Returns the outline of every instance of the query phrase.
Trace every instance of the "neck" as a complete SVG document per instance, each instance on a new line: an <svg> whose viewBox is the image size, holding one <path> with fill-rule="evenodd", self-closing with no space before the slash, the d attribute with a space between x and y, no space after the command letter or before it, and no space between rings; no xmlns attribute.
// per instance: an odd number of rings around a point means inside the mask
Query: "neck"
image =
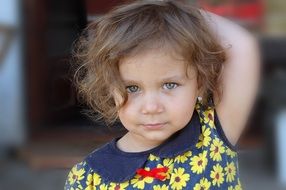
<svg viewBox="0 0 286 190"><path fill-rule="evenodd" d="M128 133L125 135L117 141L117 146L121 151L128 152L141 152L149 150L158 146L163 142L151 142L141 141L140 137L136 138L138 137L135 138Z"/></svg>

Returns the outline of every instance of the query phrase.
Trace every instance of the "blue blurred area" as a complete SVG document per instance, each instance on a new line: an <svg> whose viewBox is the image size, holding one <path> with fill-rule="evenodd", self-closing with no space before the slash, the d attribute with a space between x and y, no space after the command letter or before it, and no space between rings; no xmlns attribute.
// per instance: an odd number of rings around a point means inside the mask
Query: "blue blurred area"
<svg viewBox="0 0 286 190"><path fill-rule="evenodd" d="M22 37L20 31L21 27L20 12L20 1L16 0L7 1L1 0L0 5L5 5L0 7L0 25L2 33L6 32L6 35L3 34L2 37L1 49L3 52L5 47L6 48L5 53L1 58L0 73L0 129L0 145L18 145L24 143L25 133L24 108L24 82L23 73L24 68L21 48L22 44ZM3 47L5 42L4 38L8 38L10 36L7 46Z"/></svg>
<svg viewBox="0 0 286 190"><path fill-rule="evenodd" d="M118 133L109 134L101 127L101 123L94 124L80 113L84 106L78 104L74 90L70 83L70 69L69 62L73 42L90 19L98 16L119 1L65 0L58 1L54 0L45 1L27 0L0 0L0 51L6 52L0 59L0 189L43 189L63 189L63 184L70 166L82 158L85 154L114 136ZM242 182L246 189L286 189L282 183L286 183L286 164L285 160L286 144L285 136L286 124L286 1L280 0L265 1L265 10L261 23L253 27L247 22L238 22L250 29L259 40L262 54L263 68L263 75L261 89L254 112L249 122L249 126L241 140L240 163ZM75 139L74 134L80 134L80 139ZM6 39L9 39L8 46L4 45ZM196 3L196 0L188 0L192 3Z"/></svg>

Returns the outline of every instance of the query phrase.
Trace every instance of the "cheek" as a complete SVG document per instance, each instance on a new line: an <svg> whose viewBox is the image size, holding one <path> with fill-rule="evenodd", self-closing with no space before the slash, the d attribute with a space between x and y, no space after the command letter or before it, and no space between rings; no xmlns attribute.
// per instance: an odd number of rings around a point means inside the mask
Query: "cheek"
<svg viewBox="0 0 286 190"><path fill-rule="evenodd" d="M195 105L195 101L190 98L188 99L179 101L175 101L171 102L172 103L168 106L170 111L172 111L174 115L179 116L184 116L182 117L188 116L191 114L194 109Z"/></svg>
<svg viewBox="0 0 286 190"><path fill-rule="evenodd" d="M173 115L178 118L178 117L183 119L184 120L188 120L191 116L194 110L196 102L196 93L184 92L171 99L168 104L169 104L168 107L172 114Z"/></svg>
<svg viewBox="0 0 286 190"><path fill-rule="evenodd" d="M120 120L121 120L122 123L129 122L130 122L137 117L135 117L136 115L136 106L135 106L129 102L127 101L125 105L119 109L118 115Z"/></svg>
<svg viewBox="0 0 286 190"><path fill-rule="evenodd" d="M169 102L174 105L172 106L179 107L182 109L190 107L195 103L196 103L197 94L197 90L192 88L187 88L182 90L177 92L177 93L173 95L171 100Z"/></svg>
<svg viewBox="0 0 286 190"><path fill-rule="evenodd" d="M174 125L180 128L184 127L190 121L194 111L195 105L195 103L191 101L187 102L178 102L177 104L173 104L173 105L169 107L170 112L169 113L170 120L172 121Z"/></svg>

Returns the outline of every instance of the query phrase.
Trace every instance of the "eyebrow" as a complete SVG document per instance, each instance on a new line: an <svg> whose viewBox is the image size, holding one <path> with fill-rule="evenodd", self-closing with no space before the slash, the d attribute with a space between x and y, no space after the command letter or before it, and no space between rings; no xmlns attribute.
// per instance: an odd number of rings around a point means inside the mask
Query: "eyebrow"
<svg viewBox="0 0 286 190"><path fill-rule="evenodd" d="M180 81L185 79L186 77L180 75L176 75L176 76L167 77L162 79L164 81Z"/></svg>
<svg viewBox="0 0 286 190"><path fill-rule="evenodd" d="M160 79L161 81L166 82L177 81L181 81L185 80L186 77L179 75L175 75L177 76L173 76ZM138 81L127 79L123 79L123 82L126 83L140 83L140 81Z"/></svg>

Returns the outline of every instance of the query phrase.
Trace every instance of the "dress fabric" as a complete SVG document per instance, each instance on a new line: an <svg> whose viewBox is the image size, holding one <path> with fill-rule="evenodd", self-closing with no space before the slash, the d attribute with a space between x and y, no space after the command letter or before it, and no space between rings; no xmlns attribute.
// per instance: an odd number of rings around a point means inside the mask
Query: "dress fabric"
<svg viewBox="0 0 286 190"><path fill-rule="evenodd" d="M162 190L179 190L183 189L192 190L216 190L214 189L238 190L242 189L239 177L238 160L236 148L228 141L223 131L215 110L209 107L204 107L198 100L192 118L185 128L175 134L165 143L151 150L137 153L131 153L123 152L116 147L116 142L119 138L114 140L95 150L91 153L82 161L73 166L68 175L64 188L66 190L75 190L79 189L90 190L129 190L133 189ZM163 168L168 169L162 172L154 171ZM137 170L143 170L144 175Z"/></svg>

